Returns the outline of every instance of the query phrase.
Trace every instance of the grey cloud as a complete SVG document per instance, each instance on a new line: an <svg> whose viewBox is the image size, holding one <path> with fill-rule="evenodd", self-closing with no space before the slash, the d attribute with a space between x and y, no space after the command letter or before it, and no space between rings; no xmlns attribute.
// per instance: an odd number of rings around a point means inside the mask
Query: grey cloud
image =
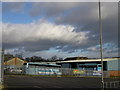
<svg viewBox="0 0 120 90"><path fill-rule="evenodd" d="M103 56L107 55L105 54L118 53L118 46L115 44L111 42L112 43L107 43L103 44L103 48L102 46L103 52ZM93 46L88 48L87 49L86 51L90 52L94 52L95 53L100 52L100 48L99 45L95 45L97 46Z"/></svg>
<svg viewBox="0 0 120 90"><path fill-rule="evenodd" d="M38 2L40 3L36 2L34 3L32 3L32 9L30 11L30 15L32 16L45 15L46 18L55 16L61 14L65 13L65 11L70 10L74 8L76 8L76 5L78 7L80 3L74 2Z"/></svg>
<svg viewBox="0 0 120 90"><path fill-rule="evenodd" d="M7 11L18 12L16 13L21 12L23 11L23 8L25 4L24 2L3 2L2 8L2 12L9 12Z"/></svg>
<svg viewBox="0 0 120 90"><path fill-rule="evenodd" d="M68 51L70 50L66 48L62 48L66 45L68 45L69 49L71 47L70 51L71 49L72 51L74 46L74 48L79 45L83 45L85 44L87 39L88 39L87 34L89 34L89 32L78 32L74 31L74 27L70 25L59 25L51 23L46 21L44 23L41 19L40 22L38 19L38 21L28 24L3 24L3 44L4 48L16 48L25 47L23 48L27 51L38 51L49 50L50 48L60 46L59 48L62 47L61 49L64 49Z"/></svg>
<svg viewBox="0 0 120 90"><path fill-rule="evenodd" d="M77 32L82 31L90 31L88 42L88 45L85 45L81 48L86 47L86 48L92 46L93 46L97 44L99 44L100 33L99 28L99 24L98 7L98 3L82 3L80 6L82 7L76 7L79 9L74 9L74 10L70 12L66 15L65 16L63 15L56 17L56 23L60 24L64 23L65 24L71 24L75 26L76 26L76 30ZM101 13L102 15L102 20L103 36L103 43L113 42L114 43L117 45L118 45L118 11L117 2L114 2L110 3L101 3L102 9Z"/></svg>
<svg viewBox="0 0 120 90"><path fill-rule="evenodd" d="M28 42L16 43L12 43L8 45L8 43L4 43L6 47L25 46L26 46L26 50L34 51L35 50L49 50L49 48L56 47L56 49L60 50L60 52L64 52L68 51L69 53L76 52L77 49L80 49L87 50L87 48L98 45L99 43L99 28L98 9L98 3L85 3L87 2L83 3L61 3L40 3L36 2L38 3L32 3L32 8L29 12L29 13L32 17L41 16L42 16L47 19L52 18L55 22L57 25L62 24L62 25L65 24L74 26L74 32L76 32L76 33L89 31L89 34L87 34L88 39L86 41L87 43L80 44L76 44L77 41L73 43L69 42L66 42L58 40L51 40L45 39L38 41L40 40L36 40L35 42ZM102 3L102 14L103 32L103 44L108 43L113 43L117 45L118 43L118 32L117 19L118 21L117 15L118 17L117 10L117 3L115 3L111 2L113 3ZM60 47L57 47L58 46ZM68 47L65 47L66 46Z"/></svg>

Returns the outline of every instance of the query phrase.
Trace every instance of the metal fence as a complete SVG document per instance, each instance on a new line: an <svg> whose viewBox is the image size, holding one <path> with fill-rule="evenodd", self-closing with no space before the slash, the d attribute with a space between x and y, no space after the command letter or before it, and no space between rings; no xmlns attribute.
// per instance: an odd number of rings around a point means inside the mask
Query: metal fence
<svg viewBox="0 0 120 90"><path fill-rule="evenodd" d="M86 76L90 77L88 76L97 77L95 76L100 77L101 77L102 72L101 71L89 70L82 70L76 69L64 68L60 68L60 70L62 73L62 75L66 75L79 76L83 76L88 77ZM109 77L110 76L108 71L104 71L104 77Z"/></svg>
<svg viewBox="0 0 120 90"><path fill-rule="evenodd" d="M89 76L96 77L101 77L101 71L87 70L83 70L68 68L62 68L50 67L46 67L32 66L33 67L24 68L26 67L20 68L22 67L18 68L19 67L13 68L8 68L4 70L5 74L23 74L38 75L64 75L62 76L66 75L80 77L80 76L85 77L91 77ZM108 71L104 71L104 77L109 77L110 76Z"/></svg>
<svg viewBox="0 0 120 90"><path fill-rule="evenodd" d="M65 76L63 75L76 76L83 76L88 77L86 76L90 77L89 76L97 77L101 77L101 71L87 70L83 70L68 68L62 68L50 67L46 67L32 66L33 67L23 68L22 73L26 74L39 75L61 75ZM108 71L104 71L104 77L109 77L110 76Z"/></svg>
<svg viewBox="0 0 120 90"><path fill-rule="evenodd" d="M120 81L113 81L111 82L104 82L104 88L120 88Z"/></svg>
<svg viewBox="0 0 120 90"><path fill-rule="evenodd" d="M4 70L4 74L24 74L23 70L24 72L23 68L19 67L14 67L16 68L5 68Z"/></svg>

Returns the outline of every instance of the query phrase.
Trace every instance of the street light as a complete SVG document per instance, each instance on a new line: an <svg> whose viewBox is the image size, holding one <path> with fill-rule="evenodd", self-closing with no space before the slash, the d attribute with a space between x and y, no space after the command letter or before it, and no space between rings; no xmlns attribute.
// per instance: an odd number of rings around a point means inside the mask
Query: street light
<svg viewBox="0 0 120 90"><path fill-rule="evenodd" d="M4 50L0 49L0 89L3 88L3 68L4 70L3 66L4 54Z"/></svg>
<svg viewBox="0 0 120 90"><path fill-rule="evenodd" d="M101 7L100 0L99 1L99 24L100 36L100 50L101 62L101 68L102 76L101 74L102 81L101 79L102 89L104 89L104 77L103 73L104 75L103 68L103 59L102 46L102 26L101 13Z"/></svg>

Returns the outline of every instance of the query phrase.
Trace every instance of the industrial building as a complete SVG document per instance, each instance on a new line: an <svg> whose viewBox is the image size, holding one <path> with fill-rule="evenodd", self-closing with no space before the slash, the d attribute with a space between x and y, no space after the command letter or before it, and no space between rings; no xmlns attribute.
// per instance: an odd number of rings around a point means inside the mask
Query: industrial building
<svg viewBox="0 0 120 90"><path fill-rule="evenodd" d="M6 69L4 69L8 71L8 69L9 69L13 71L17 70L18 71L22 70L21 72L25 74L42 75L56 75L54 74L63 75L72 75L87 76L85 75L90 76L95 76L93 75L101 76L102 72L101 67L101 59L95 58L91 59L86 57L74 57L70 58L67 58L63 60L59 61L51 62L26 62L18 58L14 58L5 62L4 63ZM116 58L103 58L103 69L105 74L104 74L106 77L111 76L120 76L120 58L118 57L114 57Z"/></svg>
<svg viewBox="0 0 120 90"><path fill-rule="evenodd" d="M60 61L56 62L56 64L61 65L62 68L70 68L82 70L88 70L101 71L101 59L90 59L86 58L86 59L68 60L67 58L67 61ZM103 58L103 69L104 71L108 71L110 74L110 76L120 76L120 58L116 57L118 58Z"/></svg>

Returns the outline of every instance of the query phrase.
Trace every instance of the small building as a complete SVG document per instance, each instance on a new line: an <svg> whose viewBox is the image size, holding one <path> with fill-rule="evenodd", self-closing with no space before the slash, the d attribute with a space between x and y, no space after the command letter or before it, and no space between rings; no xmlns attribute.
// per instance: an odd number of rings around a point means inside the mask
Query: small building
<svg viewBox="0 0 120 90"><path fill-rule="evenodd" d="M9 60L4 62L4 66L5 72L14 72L18 71L22 72L22 68L24 63L25 63L27 62L19 58L16 57Z"/></svg>

